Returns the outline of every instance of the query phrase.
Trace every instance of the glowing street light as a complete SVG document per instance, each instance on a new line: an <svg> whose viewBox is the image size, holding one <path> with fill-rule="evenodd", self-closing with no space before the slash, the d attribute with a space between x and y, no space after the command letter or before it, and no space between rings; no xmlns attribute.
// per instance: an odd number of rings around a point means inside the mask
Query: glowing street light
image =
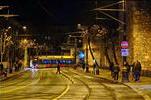
<svg viewBox="0 0 151 100"><path fill-rule="evenodd" d="M11 26L9 26L8 29L11 29Z"/></svg>
<svg viewBox="0 0 151 100"><path fill-rule="evenodd" d="M25 26L21 27L24 29L22 30L27 30L27 27Z"/></svg>

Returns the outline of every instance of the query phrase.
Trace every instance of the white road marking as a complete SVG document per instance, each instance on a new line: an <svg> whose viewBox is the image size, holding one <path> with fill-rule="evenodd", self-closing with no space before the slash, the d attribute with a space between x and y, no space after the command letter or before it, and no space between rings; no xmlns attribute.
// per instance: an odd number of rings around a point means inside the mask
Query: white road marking
<svg viewBox="0 0 151 100"><path fill-rule="evenodd" d="M69 84L68 84L65 90L66 91L63 91L60 95L53 99L53 100L57 100L67 93L70 88Z"/></svg>

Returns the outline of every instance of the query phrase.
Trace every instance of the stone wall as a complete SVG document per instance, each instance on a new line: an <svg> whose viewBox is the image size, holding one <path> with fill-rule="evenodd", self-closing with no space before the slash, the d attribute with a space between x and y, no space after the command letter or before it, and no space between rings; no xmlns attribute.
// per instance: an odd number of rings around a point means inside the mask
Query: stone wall
<svg viewBox="0 0 151 100"><path fill-rule="evenodd" d="M130 39L133 45L132 47L133 57L133 61L139 60L141 63L144 70L151 70L151 58L150 60L151 54L151 42L150 44L151 38L151 18L150 16L145 9L133 8L133 12L132 19L133 20L132 27L133 27Z"/></svg>

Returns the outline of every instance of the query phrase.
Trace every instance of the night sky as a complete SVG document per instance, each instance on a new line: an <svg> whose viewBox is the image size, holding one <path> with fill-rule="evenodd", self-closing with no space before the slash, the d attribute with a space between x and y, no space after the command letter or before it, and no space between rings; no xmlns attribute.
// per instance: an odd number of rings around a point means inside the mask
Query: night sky
<svg viewBox="0 0 151 100"><path fill-rule="evenodd" d="M36 30L42 32L48 31L48 28L53 28L52 31L56 31L55 30L54 28L59 27L65 27L69 28L69 30L74 27L79 23L88 23L88 20L93 16L86 16L90 13L93 13L88 10L92 10L95 6L95 4L94 0L54 0L5 0L0 2L4 5L5 4L11 6L10 11L10 13L15 13L19 15L20 16L14 19L17 19L18 23L30 25L34 28L35 32Z"/></svg>
<svg viewBox="0 0 151 100"><path fill-rule="evenodd" d="M95 19L96 15L96 12L92 11L90 11L96 7L96 0L1 0L0 3L0 5L8 5L10 6L9 11L10 9L10 13L14 13L19 15L19 16L14 18L10 18L9 20L11 24L14 24L19 26L26 25L31 32L29 33L36 34L47 34L51 36L51 40L55 41L55 42L59 40L63 40L62 37L64 37L64 33L75 31L76 29L77 24L81 23L81 24L85 25L89 25L97 23L105 23L106 25L117 26L118 26L116 22L111 20L105 21L103 20L99 21ZM97 0L98 3L97 4L98 7L109 4L119 1L120 0ZM4 9L3 12L1 10L1 13L8 13L6 12L8 11ZM116 17L117 17L117 14L115 13L109 13L112 14ZM102 15L101 15L101 16L105 17Z"/></svg>

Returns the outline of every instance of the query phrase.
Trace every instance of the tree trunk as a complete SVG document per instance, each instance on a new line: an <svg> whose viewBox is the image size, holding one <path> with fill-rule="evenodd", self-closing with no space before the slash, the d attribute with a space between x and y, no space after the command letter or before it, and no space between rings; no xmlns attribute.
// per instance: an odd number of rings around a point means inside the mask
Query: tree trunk
<svg viewBox="0 0 151 100"><path fill-rule="evenodd" d="M105 49L104 53L109 64L111 64L111 62L108 52L108 43L107 38L106 36L104 41L105 45Z"/></svg>
<svg viewBox="0 0 151 100"><path fill-rule="evenodd" d="M109 57L107 47L105 47L105 55L109 64L111 64L111 61Z"/></svg>
<svg viewBox="0 0 151 100"><path fill-rule="evenodd" d="M93 54L92 49L90 43L90 39L88 39L88 43L90 52L93 59L94 61L95 58ZM95 64L96 64L98 68L99 66L96 60L95 59Z"/></svg>
<svg viewBox="0 0 151 100"><path fill-rule="evenodd" d="M113 42L111 38L112 46L112 50L114 58L115 63L118 64L116 53L115 48L114 42Z"/></svg>

